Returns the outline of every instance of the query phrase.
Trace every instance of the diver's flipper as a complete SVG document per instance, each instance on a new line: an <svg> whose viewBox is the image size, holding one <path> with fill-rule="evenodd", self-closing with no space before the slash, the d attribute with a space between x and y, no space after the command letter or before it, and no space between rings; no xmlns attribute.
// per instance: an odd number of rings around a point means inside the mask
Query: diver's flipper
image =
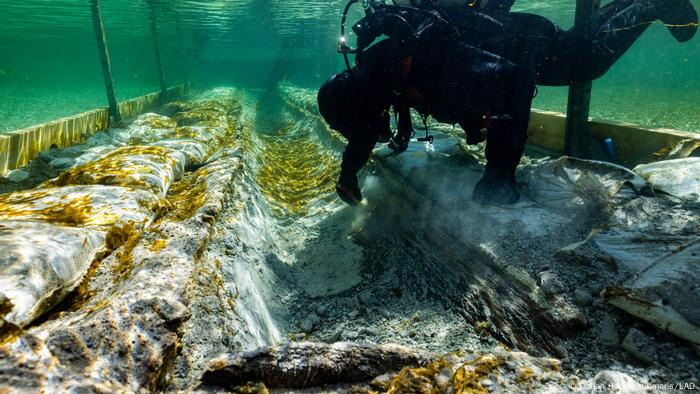
<svg viewBox="0 0 700 394"><path fill-rule="evenodd" d="M510 205L516 203L520 198L520 194L517 190L514 180L499 176L487 170L483 177L475 186L472 197L472 201L487 205Z"/></svg>
<svg viewBox="0 0 700 394"><path fill-rule="evenodd" d="M680 42L686 42L693 38L697 31L698 27L698 16L697 12L691 3L687 0L655 0L656 6L659 12L659 19L664 23L671 34Z"/></svg>

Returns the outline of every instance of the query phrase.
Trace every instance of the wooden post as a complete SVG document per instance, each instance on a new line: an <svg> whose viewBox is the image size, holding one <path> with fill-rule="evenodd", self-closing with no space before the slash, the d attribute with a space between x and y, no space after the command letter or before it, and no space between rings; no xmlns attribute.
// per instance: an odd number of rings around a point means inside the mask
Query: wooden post
<svg viewBox="0 0 700 394"><path fill-rule="evenodd" d="M181 27L181 21L179 13L176 12L176 31L178 42L179 60L181 64L182 70L183 82L187 89L188 82L187 56L183 42Z"/></svg>
<svg viewBox="0 0 700 394"><path fill-rule="evenodd" d="M589 130L588 120L590 108L592 81L586 82L575 82L569 87L565 138L565 153L570 156L587 159L591 157L591 136ZM577 0L575 22L574 28L581 37L583 42L589 43L597 27L600 7L600 0ZM587 67L584 63L580 67Z"/></svg>
<svg viewBox="0 0 700 394"><path fill-rule="evenodd" d="M100 0L90 0L92 13L93 25L95 32L98 50L100 57L105 85L110 111L110 115L114 122L118 123L121 122L121 116L116 95L113 78L111 72L111 68L110 59L107 46L106 39L100 6Z"/></svg>
<svg viewBox="0 0 700 394"><path fill-rule="evenodd" d="M167 99L167 86L163 69L160 47L157 31L157 17L155 8L156 6L153 1L149 1L150 8L151 12L151 25L152 37L155 51L155 55L156 65L159 77L161 94L160 101L163 102Z"/></svg>

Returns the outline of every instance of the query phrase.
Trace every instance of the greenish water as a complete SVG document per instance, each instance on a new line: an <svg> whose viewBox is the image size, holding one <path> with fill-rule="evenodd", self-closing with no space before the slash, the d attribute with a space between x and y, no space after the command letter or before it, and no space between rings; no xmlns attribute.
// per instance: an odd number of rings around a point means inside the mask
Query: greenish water
<svg viewBox="0 0 700 394"><path fill-rule="evenodd" d="M166 81L170 86L187 80L202 88L223 85L231 85L255 89L268 89L284 79L301 86L316 87L332 73L342 68L341 58L335 53L338 25L343 2L320 0L161 0L152 4L139 0L102 0L103 15L118 98L122 100L157 90L159 86L150 23L151 15L155 15L161 47ZM0 133L107 105L88 1L0 0L0 99ZM608 74L594 83L591 113L593 117L622 120L648 126L700 131L700 37L683 44L676 42L661 24L654 24ZM575 0L542 1L521 0L516 3L516 10L541 14L568 28L573 24ZM534 106L538 108L563 111L566 105L566 88L542 88ZM360 18L357 10L349 20Z"/></svg>

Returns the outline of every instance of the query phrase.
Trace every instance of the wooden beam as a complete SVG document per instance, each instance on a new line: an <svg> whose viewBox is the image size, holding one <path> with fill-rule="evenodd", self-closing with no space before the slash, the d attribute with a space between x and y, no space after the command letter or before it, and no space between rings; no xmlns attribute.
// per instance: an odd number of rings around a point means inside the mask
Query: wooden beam
<svg viewBox="0 0 700 394"><path fill-rule="evenodd" d="M569 87L566 127L565 146L565 151L567 155L585 159L590 157L592 140L589 130L588 117L589 117L592 82L575 82ZM582 42L589 43L597 27L600 7L600 0L577 0L574 30L582 37ZM579 67L587 67L587 64L580 64Z"/></svg>
<svg viewBox="0 0 700 394"><path fill-rule="evenodd" d="M99 54L101 62L104 80L109 106L110 116L115 123L121 122L121 115L119 109L114 83L111 71L110 57L109 56L100 6L100 0L90 0L93 23Z"/></svg>

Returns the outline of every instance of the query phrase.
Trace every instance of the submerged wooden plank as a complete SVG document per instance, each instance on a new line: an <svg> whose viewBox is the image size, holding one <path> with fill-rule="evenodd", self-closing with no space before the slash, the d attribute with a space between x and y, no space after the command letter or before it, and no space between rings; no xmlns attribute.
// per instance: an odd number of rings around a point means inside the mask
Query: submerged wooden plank
<svg viewBox="0 0 700 394"><path fill-rule="evenodd" d="M593 141L592 152L592 159L612 161L604 152L602 146L603 141L607 138L611 138L615 145L617 156L616 163L629 167L653 161L657 152L673 147L682 141L690 139L700 139L700 133L660 128L646 128L633 124L609 120L589 119L590 137ZM566 115L562 113L533 109L528 130L529 136L528 144L561 154L565 153L565 129Z"/></svg>
<svg viewBox="0 0 700 394"><path fill-rule="evenodd" d="M0 133L0 175L4 175L8 172L26 165L39 153L50 148L54 145L63 148L84 142L92 134L109 129L109 110L105 108L100 108L49 122L6 133ZM156 92L119 103L119 108L122 118L132 118L157 107L161 102L162 93ZM178 85L167 90L162 102L177 98L185 94L188 88L184 85Z"/></svg>

